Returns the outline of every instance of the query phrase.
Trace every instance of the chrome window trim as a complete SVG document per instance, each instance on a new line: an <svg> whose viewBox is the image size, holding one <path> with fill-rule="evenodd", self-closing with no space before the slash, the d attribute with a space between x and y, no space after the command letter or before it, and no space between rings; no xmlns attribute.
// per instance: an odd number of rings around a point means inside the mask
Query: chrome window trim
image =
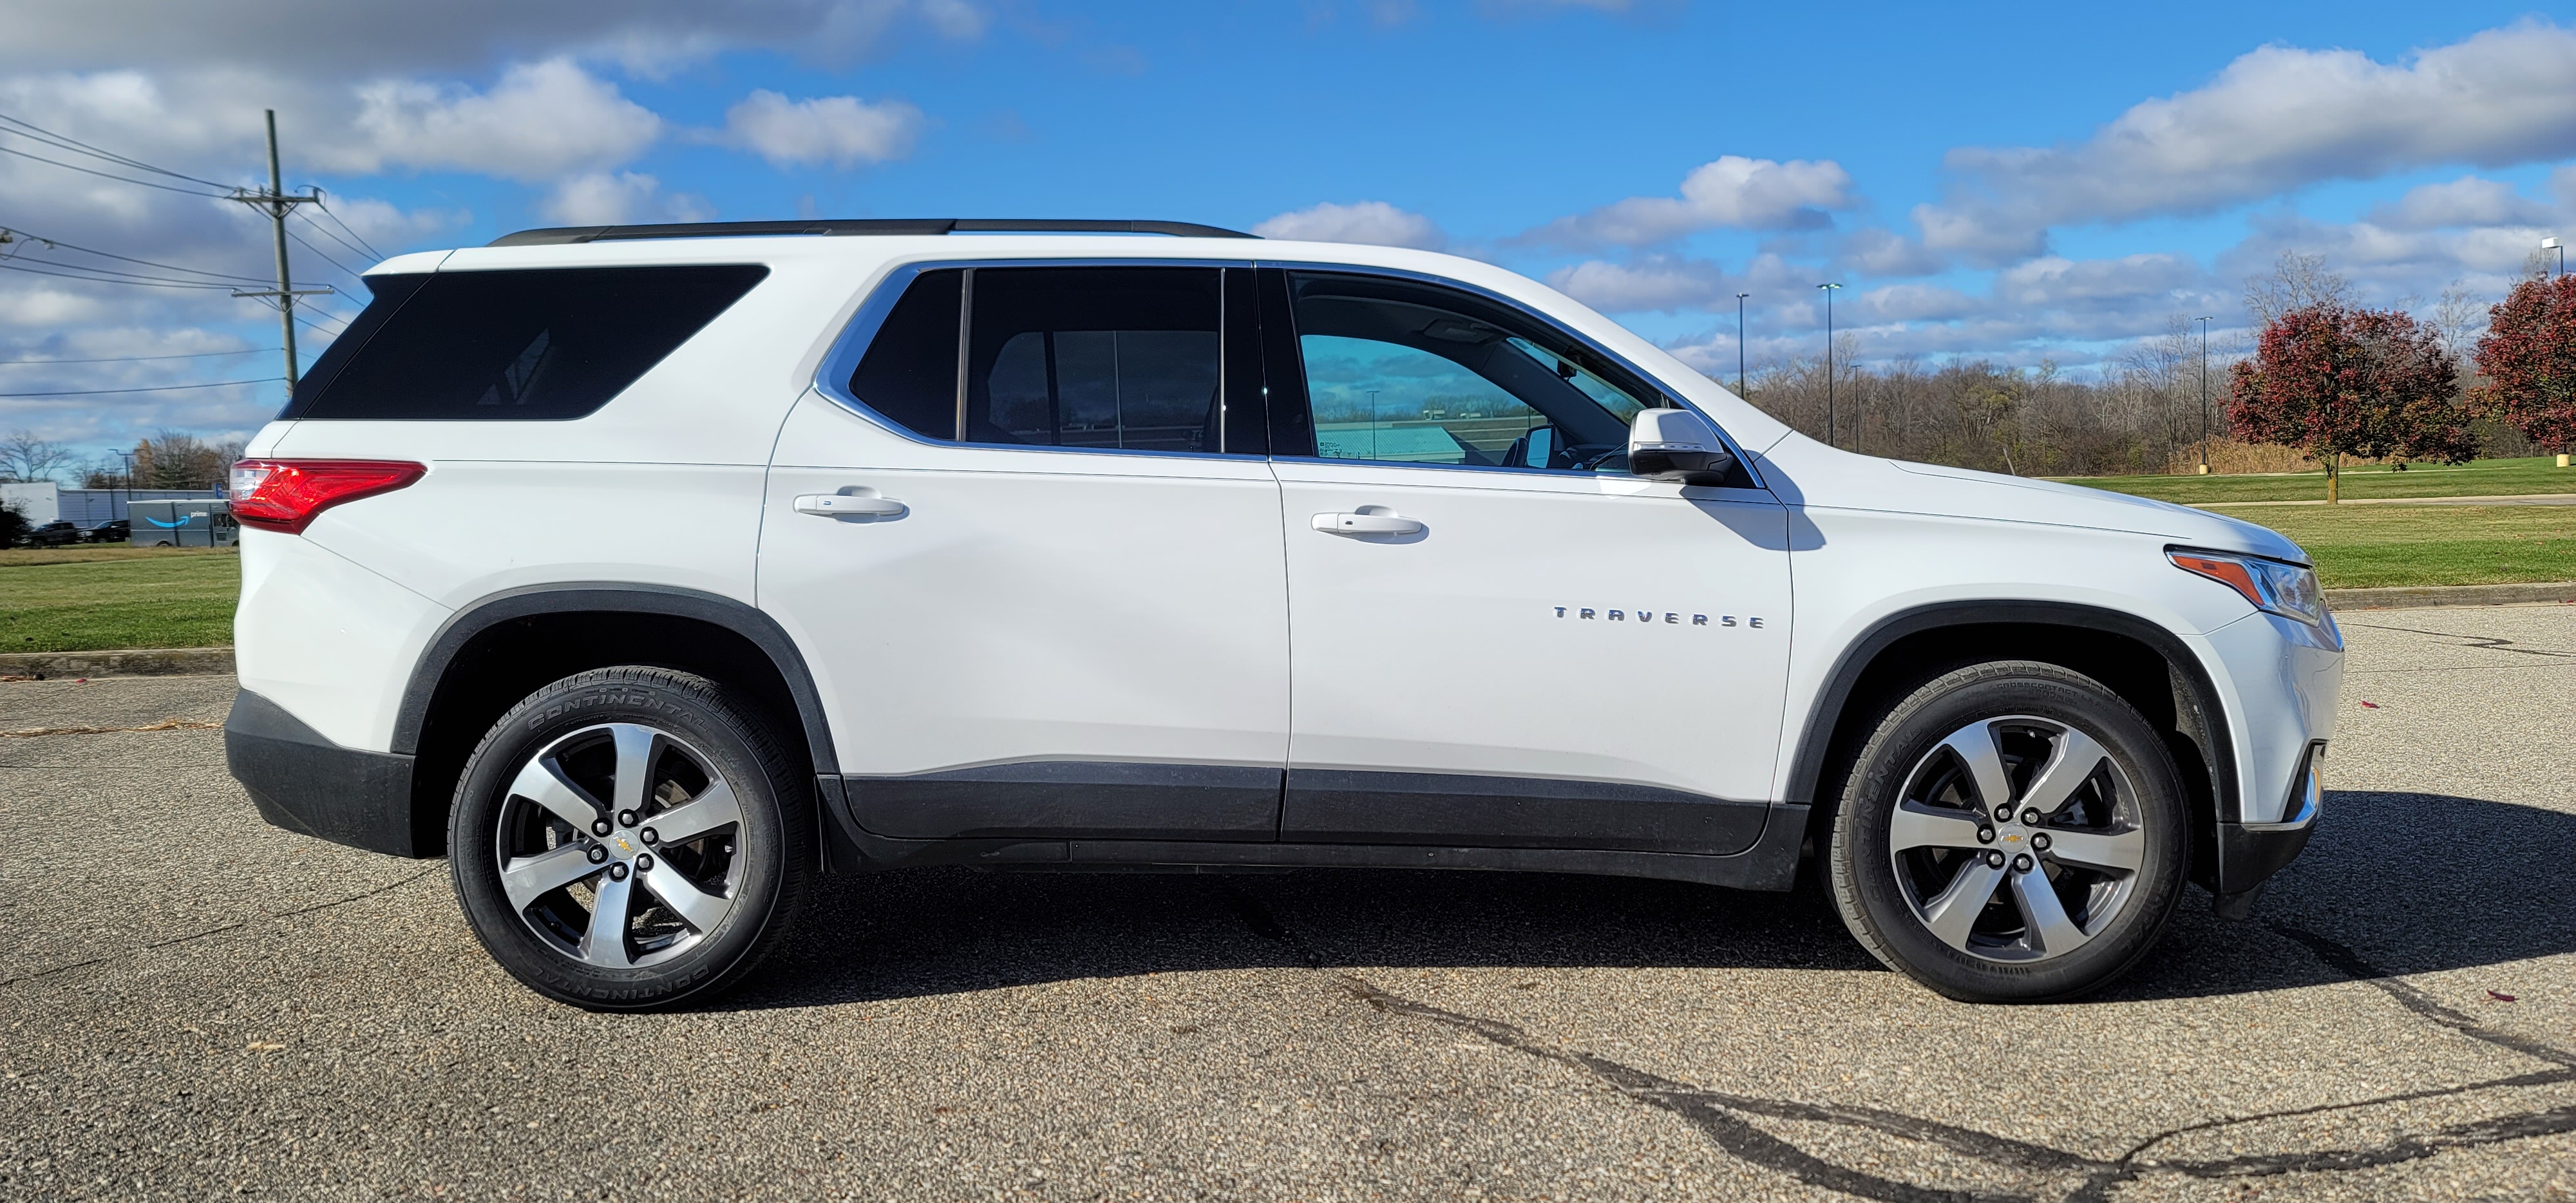
<svg viewBox="0 0 2576 1203"><path fill-rule="evenodd" d="M1655 374L1546 313L1493 290L1451 278L1410 270L1325 262L1236 259L1035 256L922 260L895 266L873 288L820 363L812 386L816 392L895 436L926 446L1028 453L1067 453L1234 460L1251 458L1531 474L1556 478L1601 476L1596 472L1497 465L1431 464L1268 454L1187 452L973 443L927 438L882 416L848 391L847 383L895 305L917 276L935 270L995 267L1109 267L1144 266L1242 268L1266 267L1382 277L1460 291L1521 314L1656 387L1661 397L1706 419L1759 490L1767 490L1760 469L1724 426Z"/></svg>
<svg viewBox="0 0 2576 1203"><path fill-rule="evenodd" d="M1661 377L1544 312L1518 300L1477 285L1447 277L1403 269L1313 262L1287 262L1264 260L1260 266L1384 277L1449 289L1475 296L1523 315L1656 387L1663 399L1698 414L1709 424L1746 472L1756 490L1767 490L1759 469L1719 421L1699 408ZM1553 477L1600 477L1599 473L1574 470L1462 464L1450 465L1275 455L1271 458L1324 463L1359 463L1412 467L1446 467L1488 472L1534 473Z"/></svg>
<svg viewBox="0 0 2576 1203"><path fill-rule="evenodd" d="M1030 454L1075 454L1234 461L1265 460L1270 457L1248 453L1163 451L1136 449L983 443L928 438L878 413L850 392L846 385L896 303L919 275L936 270L1000 267L1111 267L1138 266L1251 268L1251 260L1229 260L1046 256L1031 258L981 258L926 260L896 266L881 279L856 311L818 367L812 387L818 393L892 435L926 447Z"/></svg>

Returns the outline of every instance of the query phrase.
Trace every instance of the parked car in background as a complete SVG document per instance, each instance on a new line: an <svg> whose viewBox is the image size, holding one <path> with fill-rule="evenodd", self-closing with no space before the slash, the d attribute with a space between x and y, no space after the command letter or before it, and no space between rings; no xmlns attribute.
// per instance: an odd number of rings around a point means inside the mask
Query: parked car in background
<svg viewBox="0 0 2576 1203"><path fill-rule="evenodd" d="M76 523L66 520L59 520L40 525L29 532L26 538L27 545L33 547L56 547L83 542L83 532Z"/></svg>
<svg viewBox="0 0 2576 1203"><path fill-rule="evenodd" d="M118 543L130 541L130 519L116 519L98 523L90 528L85 535L86 541L93 543Z"/></svg>

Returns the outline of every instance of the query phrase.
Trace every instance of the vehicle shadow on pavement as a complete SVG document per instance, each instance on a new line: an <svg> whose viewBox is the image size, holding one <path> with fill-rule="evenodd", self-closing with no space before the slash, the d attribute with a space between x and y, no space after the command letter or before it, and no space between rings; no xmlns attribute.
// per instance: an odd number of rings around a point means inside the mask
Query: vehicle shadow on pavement
<svg viewBox="0 0 2576 1203"><path fill-rule="evenodd" d="M1554 875L1396 870L1316 870L1256 875L1026 873L941 869L823 878L794 938L724 1009L761 1009L921 997L1066 980L1310 965L1490 968L1732 968L1880 972L1815 889L1768 895L1663 881ZM2319 834L2242 924L2215 919L2206 894L2191 889L2157 950L2101 1000L2231 995L2349 980L2357 971L2405 975L2576 952L2564 900L2576 893L2576 815L2441 794L2331 792Z"/></svg>
<svg viewBox="0 0 2576 1203"><path fill-rule="evenodd" d="M2105 998L2202 996L2305 986L2364 976L2395 976L2498 965L2575 952L2576 816L2538 807L2439 794L2329 790L2319 828L2304 854L2277 876L2244 924L2216 920L2199 894L2187 899L2157 951Z"/></svg>

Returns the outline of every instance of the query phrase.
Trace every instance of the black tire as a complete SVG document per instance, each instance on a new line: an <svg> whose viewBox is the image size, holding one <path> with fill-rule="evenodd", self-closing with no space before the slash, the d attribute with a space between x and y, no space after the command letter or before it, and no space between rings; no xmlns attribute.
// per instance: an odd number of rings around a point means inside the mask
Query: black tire
<svg viewBox="0 0 2576 1203"><path fill-rule="evenodd" d="M510 974L547 997L593 1010L642 1011L702 1001L740 982L785 938L803 904L815 863L810 777L785 751L761 713L709 679L659 668L618 667L584 672L548 685L518 704L492 727L465 765L450 817L451 874L461 907L480 941ZM620 811L620 767L641 764L640 804ZM590 807L607 832L577 830L566 813ZM665 841L655 819L690 830ZM619 923L601 915L600 899L615 898ZM503 881L506 857L521 898ZM570 784L552 793L548 780Z"/></svg>
<svg viewBox="0 0 2576 1203"><path fill-rule="evenodd" d="M2178 903L2187 873L2189 809L2179 774L2155 728L2123 700L2090 677L2044 662L2002 661L1960 668L1921 685L1890 708L1859 752L1846 780L1828 847L1831 894L1850 932L1879 960L1944 996L1971 1003L2055 1002L2084 994L2115 980L2151 950ZM1976 742L1972 730L1991 740L2013 806L2058 795L2034 780L2063 757L2100 755L2095 765L2059 775L2077 784L2059 812L2028 823L2029 807L1997 822L1990 804L1967 810L1988 791L1960 749ZM1945 904L1978 898L1978 887L1990 879L1992 895L1971 907Z"/></svg>

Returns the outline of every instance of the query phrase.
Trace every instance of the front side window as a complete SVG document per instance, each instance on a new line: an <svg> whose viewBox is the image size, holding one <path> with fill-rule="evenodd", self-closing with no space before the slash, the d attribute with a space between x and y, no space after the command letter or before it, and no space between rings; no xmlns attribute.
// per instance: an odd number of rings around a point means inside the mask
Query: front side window
<svg viewBox="0 0 2576 1203"><path fill-rule="evenodd" d="M936 269L916 275L882 324L848 382L851 395L876 413L925 438L989 445L1190 453L1257 452L1267 447L1257 418L1230 432L1227 422L1225 268L1123 267L999 267Z"/></svg>
<svg viewBox="0 0 2576 1203"><path fill-rule="evenodd" d="M1290 273L1291 305L1319 457L1385 462L1625 473L1629 424L1640 410L1662 402L1661 395L1568 340L1498 305L1456 291L1405 281L1324 273Z"/></svg>

